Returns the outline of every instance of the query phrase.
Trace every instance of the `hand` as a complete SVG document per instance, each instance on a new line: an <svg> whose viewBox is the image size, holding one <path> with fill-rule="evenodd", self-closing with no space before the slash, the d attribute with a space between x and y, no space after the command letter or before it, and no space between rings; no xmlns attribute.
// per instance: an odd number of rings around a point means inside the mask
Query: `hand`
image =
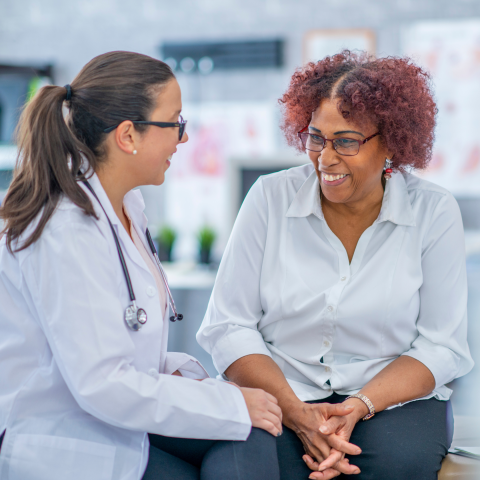
<svg viewBox="0 0 480 480"><path fill-rule="evenodd" d="M252 426L263 429L275 436L279 436L282 432L282 412L275 397L263 390L254 388L238 387L241 391L244 397L250 417L252 422Z"/></svg>
<svg viewBox="0 0 480 480"><path fill-rule="evenodd" d="M351 434L357 422L361 419L368 413L368 409L362 401L358 399L350 399L342 405L354 407L347 415L339 416L332 416L320 427L320 431L327 437L327 442L332 448L329 456L320 463L315 461L307 455L303 459L311 469L320 472L326 471L331 469L342 470L346 467L348 460L344 458L345 453L351 453L344 451L344 444L350 440ZM326 478L316 473L312 473L310 479L321 479ZM357 470L351 473L360 473L359 469L355 467Z"/></svg>
<svg viewBox="0 0 480 480"><path fill-rule="evenodd" d="M171 375L178 376L182 377L182 375L177 369L176 371L171 374Z"/></svg>
<svg viewBox="0 0 480 480"><path fill-rule="evenodd" d="M309 467L317 471L323 461L329 459L327 466L323 465L320 472L311 477L325 480L333 478L341 473L350 474L359 473L358 467L349 464L344 457L344 453L356 455L362 452L358 447L348 442L349 438L338 436L335 440L335 445L330 445L328 439L329 435L324 434L319 430L331 418L342 418L355 410L353 405L323 403L319 404L308 404L301 402L298 406L289 408L290 414L284 423L296 432L303 444L306 454L303 458ZM337 425L333 422L329 427L329 431Z"/></svg>

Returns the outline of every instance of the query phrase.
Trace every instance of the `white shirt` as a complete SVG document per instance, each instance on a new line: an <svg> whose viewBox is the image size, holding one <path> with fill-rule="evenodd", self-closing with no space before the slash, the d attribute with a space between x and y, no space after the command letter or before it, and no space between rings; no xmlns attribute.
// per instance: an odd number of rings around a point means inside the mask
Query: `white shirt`
<svg viewBox="0 0 480 480"><path fill-rule="evenodd" d="M212 378L199 382L192 379L209 377L198 362L184 353L167 353L168 312L163 316L155 281L143 259L117 217L96 175L90 181L115 228L126 259L138 305L147 311L148 321L138 333L129 329L124 320L124 312L130 301L113 236L104 213L88 191L100 220L88 217L68 200L63 199L37 242L12 256L7 250L4 237L0 245L0 433L6 430L0 457L0 479L7 480L137 480L142 477L147 463L149 444L146 432L178 437L237 440L246 440L252 424L240 389ZM124 202L137 231L145 233L146 223L140 191L132 191L126 195ZM186 378L169 375L178 369Z"/></svg>
<svg viewBox="0 0 480 480"><path fill-rule="evenodd" d="M333 391L344 395L356 393L380 371L401 355L411 356L426 365L435 378L435 389L430 396L446 401L452 392L444 385L469 371L473 364L467 343L467 292L464 239L461 215L454 197L444 189L409 174L395 173L387 183L379 217L360 237L350 264L345 248L326 223L321 207L319 184L313 165L306 165L260 178L250 190L241 208L223 258L205 318L197 336L199 344L212 355L216 367L221 374L236 360L249 354L263 354L273 357L300 400L326 399Z"/></svg>

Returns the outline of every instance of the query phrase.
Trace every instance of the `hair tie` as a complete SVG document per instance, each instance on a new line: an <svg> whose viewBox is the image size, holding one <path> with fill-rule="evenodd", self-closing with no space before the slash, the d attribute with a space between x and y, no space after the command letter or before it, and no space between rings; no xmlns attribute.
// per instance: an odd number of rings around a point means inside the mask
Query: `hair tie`
<svg viewBox="0 0 480 480"><path fill-rule="evenodd" d="M66 94L65 101L70 101L72 96L72 90L70 85L68 84L63 87L66 89Z"/></svg>

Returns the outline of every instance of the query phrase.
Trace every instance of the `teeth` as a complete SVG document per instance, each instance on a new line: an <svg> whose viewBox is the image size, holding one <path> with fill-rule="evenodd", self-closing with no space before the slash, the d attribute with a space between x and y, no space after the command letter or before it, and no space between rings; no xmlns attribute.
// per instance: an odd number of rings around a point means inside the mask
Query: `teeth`
<svg viewBox="0 0 480 480"><path fill-rule="evenodd" d="M327 181L334 181L345 177L346 175L347 174L331 175L322 173L322 177Z"/></svg>
<svg viewBox="0 0 480 480"><path fill-rule="evenodd" d="M171 161L173 155L170 155L168 158L169 161Z"/></svg>

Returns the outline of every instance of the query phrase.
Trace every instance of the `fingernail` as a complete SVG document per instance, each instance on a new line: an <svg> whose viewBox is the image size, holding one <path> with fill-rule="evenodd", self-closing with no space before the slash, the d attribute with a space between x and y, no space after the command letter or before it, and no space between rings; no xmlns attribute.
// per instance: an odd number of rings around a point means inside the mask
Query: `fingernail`
<svg viewBox="0 0 480 480"><path fill-rule="evenodd" d="M327 427L323 425L323 426L320 427L320 431L325 434L326 433L328 432L328 428Z"/></svg>
<svg viewBox="0 0 480 480"><path fill-rule="evenodd" d="M356 454L360 454L362 452L361 449L357 449L356 452Z"/></svg>
<svg viewBox="0 0 480 480"><path fill-rule="evenodd" d="M277 433L277 437L280 437L281 436L283 432L282 431Z"/></svg>
<svg viewBox="0 0 480 480"><path fill-rule="evenodd" d="M354 472L354 474L359 474L361 472L360 469L356 469Z"/></svg>
<svg viewBox="0 0 480 480"><path fill-rule="evenodd" d="M314 477L312 473L308 478L311 480L315 480L316 477L315 476Z"/></svg>

